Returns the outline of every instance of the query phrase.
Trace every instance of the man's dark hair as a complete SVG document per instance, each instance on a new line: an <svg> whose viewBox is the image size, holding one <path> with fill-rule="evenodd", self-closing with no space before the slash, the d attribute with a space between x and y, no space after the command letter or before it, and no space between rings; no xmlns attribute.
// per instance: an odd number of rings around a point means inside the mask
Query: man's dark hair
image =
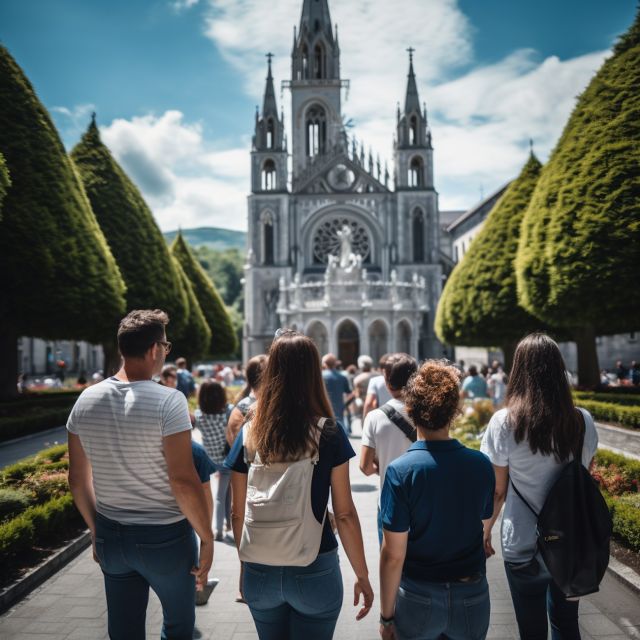
<svg viewBox="0 0 640 640"><path fill-rule="evenodd" d="M468 372L470 376L474 376L478 375L478 371L476 366L475 365L471 365L468 370Z"/></svg>
<svg viewBox="0 0 640 640"><path fill-rule="evenodd" d="M165 328L169 321L168 315L164 311L158 309L154 310L133 310L123 318L120 323L117 336L119 351L123 357L136 358L142 358L151 347L157 342L165 339Z"/></svg>
<svg viewBox="0 0 640 640"><path fill-rule="evenodd" d="M417 370L417 363L415 359L406 353L397 353L389 358L385 366L386 381L388 386L395 391L399 391L405 387L409 379Z"/></svg>

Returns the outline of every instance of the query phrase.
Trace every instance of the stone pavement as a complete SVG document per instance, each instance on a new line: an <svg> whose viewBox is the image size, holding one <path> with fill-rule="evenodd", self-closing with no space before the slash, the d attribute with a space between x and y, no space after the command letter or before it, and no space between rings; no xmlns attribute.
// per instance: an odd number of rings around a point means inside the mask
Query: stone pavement
<svg viewBox="0 0 640 640"><path fill-rule="evenodd" d="M0 637L4 640L89 640L106 638L106 607L101 575L88 550L81 555L10 611L0 617ZM234 546L216 542L213 576L221 579L207 606L196 608L196 638L223 640L246 640L258 638L247 606L234 602L238 578L238 561ZM640 598L607 575L600 593L582 600L580 622L584 639L619 640L630 637L640 639ZM356 457L351 463L352 487L363 530L368 564L377 599L378 588L378 550L376 520L377 478L363 476L358 469ZM488 564L492 607L489 639L518 638L512 606L500 558L493 557ZM368 617L359 622L354 621L356 609L352 606L353 590L353 573L342 550L340 555L345 589L344 604L335 635L338 640L374 640L379 637L377 623L379 608L377 600ZM158 638L161 622L161 608L157 598L151 593L147 625L149 638ZM359 454L360 440L353 437L353 447Z"/></svg>

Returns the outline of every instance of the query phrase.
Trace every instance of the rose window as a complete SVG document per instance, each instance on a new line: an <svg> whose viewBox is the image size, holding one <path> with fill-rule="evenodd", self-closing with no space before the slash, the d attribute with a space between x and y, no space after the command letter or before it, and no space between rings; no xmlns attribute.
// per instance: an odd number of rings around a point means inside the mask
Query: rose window
<svg viewBox="0 0 640 640"><path fill-rule="evenodd" d="M369 235L365 227L353 220L345 217L335 217L324 220L316 230L313 240L313 260L315 264L326 264L330 255L340 256L340 240L338 233L346 225L350 227L351 231L351 247L354 254L362 256L363 263L370 263L370 246Z"/></svg>

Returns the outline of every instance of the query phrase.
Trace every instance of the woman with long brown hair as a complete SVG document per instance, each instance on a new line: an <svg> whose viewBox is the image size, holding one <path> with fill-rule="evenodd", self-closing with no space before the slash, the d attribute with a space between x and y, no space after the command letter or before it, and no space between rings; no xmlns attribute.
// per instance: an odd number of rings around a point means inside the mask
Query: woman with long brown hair
<svg viewBox="0 0 640 640"><path fill-rule="evenodd" d="M521 340L516 349L507 389L506 407L494 414L484 435L481 449L493 463L496 479L493 516L485 522L484 544L487 556L495 554L491 540L491 531L506 500L501 533L502 553L521 638L546 640L548 628L547 614L551 623L553 640L579 639L578 600L568 600L553 581L537 550L536 537L536 517L517 493L516 489L534 510L539 513L552 486L567 462L573 459L573 453L584 435L581 460L585 467L589 466L597 448L598 438L592 416L585 410L575 408L564 362L557 344L545 334L534 333Z"/></svg>
<svg viewBox="0 0 640 640"><path fill-rule="evenodd" d="M354 589L355 603L363 596L364 604L356 616L358 620L368 613L373 601L373 592L369 582L359 519L352 499L349 478L349 461L355 454L342 428L326 418L333 415L322 379L319 352L311 339L295 331L284 331L273 342L261 381L259 402L235 442L225 464L232 469L232 518L235 539L241 555L249 555L258 561L244 562L243 595L249 606L261 640L281 640L302 638L306 640L327 639L332 637L343 600L342 580L337 555L337 541L326 515L330 493L340 538L357 578ZM259 464L263 468L276 470L308 459L313 462L308 496L302 496L308 503L316 527L320 527L317 545L311 551L311 564L273 564L278 551L273 545L261 545L246 535L247 482L251 464ZM269 522L268 531L257 532L268 536L276 529L284 538L290 534L286 517L283 522ZM262 509L273 508L287 509L287 497L282 505L263 505ZM292 504L297 498L293 490L287 494Z"/></svg>

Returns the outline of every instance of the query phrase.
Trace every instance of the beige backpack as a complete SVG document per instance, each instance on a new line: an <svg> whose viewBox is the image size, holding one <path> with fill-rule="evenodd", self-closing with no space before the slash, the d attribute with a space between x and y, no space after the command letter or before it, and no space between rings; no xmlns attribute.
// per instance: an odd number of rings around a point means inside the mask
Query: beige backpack
<svg viewBox="0 0 640 640"><path fill-rule="evenodd" d="M245 461L249 465L244 523L239 548L239 556L242 561L278 566L307 566L315 560L319 552L326 511L322 523L318 522L313 512L311 498L311 488L314 469L319 460L319 445L315 454L292 462L277 462L266 465L261 462L258 452L247 449L247 437L250 427L248 422L243 428L243 442L245 449ZM318 440L327 419L322 417L318 422Z"/></svg>

